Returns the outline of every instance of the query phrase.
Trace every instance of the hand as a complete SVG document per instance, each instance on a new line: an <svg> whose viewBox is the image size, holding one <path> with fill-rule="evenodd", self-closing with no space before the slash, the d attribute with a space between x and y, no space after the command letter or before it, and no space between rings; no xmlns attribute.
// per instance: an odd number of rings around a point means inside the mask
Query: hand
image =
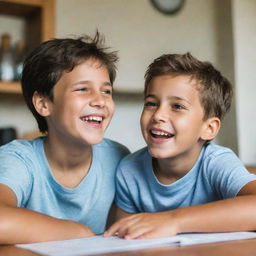
<svg viewBox="0 0 256 256"><path fill-rule="evenodd" d="M176 235L178 232L178 224L174 217L171 211L166 212L150 213L144 213L134 214L131 216L126 217L121 219L112 225L104 234L105 237L108 237L117 234L119 238L130 239L146 239L164 237Z"/></svg>

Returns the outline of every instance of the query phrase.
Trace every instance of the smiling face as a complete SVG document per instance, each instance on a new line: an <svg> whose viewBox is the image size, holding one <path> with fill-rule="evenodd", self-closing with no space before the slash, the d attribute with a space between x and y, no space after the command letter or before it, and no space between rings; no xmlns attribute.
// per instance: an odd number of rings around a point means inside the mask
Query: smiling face
<svg viewBox="0 0 256 256"><path fill-rule="evenodd" d="M143 136L148 146L150 154L156 158L166 158L188 160L188 157L197 158L203 144L203 140L208 129L208 120L203 121L204 112L199 100L199 93L189 76L181 75L178 76L164 75L162 76L158 76L152 79L149 84L145 96L144 107L141 118L141 128Z"/></svg>
<svg viewBox="0 0 256 256"><path fill-rule="evenodd" d="M53 89L53 101L47 99L45 103L46 109L43 113L46 118L49 129L49 137L51 138L55 137L68 143L83 145L91 145L99 143L103 139L104 133L110 122L115 108L112 96L112 87L106 67L96 60L89 59L77 66L70 72L64 73Z"/></svg>

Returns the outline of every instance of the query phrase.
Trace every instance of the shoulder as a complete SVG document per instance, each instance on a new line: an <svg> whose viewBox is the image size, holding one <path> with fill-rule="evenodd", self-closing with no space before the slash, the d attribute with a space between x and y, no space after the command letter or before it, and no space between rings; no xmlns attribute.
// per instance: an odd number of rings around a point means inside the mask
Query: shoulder
<svg viewBox="0 0 256 256"><path fill-rule="evenodd" d="M203 148L203 158L204 160L213 161L217 159L218 161L220 160L224 161L229 158L234 158L238 160L238 158L234 152L229 148L222 146L210 143Z"/></svg>
<svg viewBox="0 0 256 256"><path fill-rule="evenodd" d="M204 172L211 176L216 175L221 176L221 175L236 171L245 171L245 167L241 161L233 151L229 148L218 145L212 144L210 143L203 148L202 156L201 160Z"/></svg>
<svg viewBox="0 0 256 256"><path fill-rule="evenodd" d="M94 146L99 150L114 152L119 152L126 155L130 152L127 147L122 144L117 142L110 139L104 138L102 142Z"/></svg>
<svg viewBox="0 0 256 256"><path fill-rule="evenodd" d="M115 141L108 139L103 139L103 141L102 142L98 144L93 146L93 150L94 154L96 154L98 158L110 160L114 162L118 162L124 157L130 153L130 152L127 147Z"/></svg>
<svg viewBox="0 0 256 256"><path fill-rule="evenodd" d="M131 154L130 154L123 158L118 166L116 177L116 180L118 184L125 182L125 183L134 184L140 184L146 182L149 171L151 174L151 159L152 159L148 151L147 147L145 147Z"/></svg>
<svg viewBox="0 0 256 256"><path fill-rule="evenodd" d="M22 173L25 175L35 173L40 169L41 163L40 158L41 160L42 154L43 140L41 137L33 140L15 140L7 144L0 147L0 160L1 172L12 172L17 175L17 172Z"/></svg>
<svg viewBox="0 0 256 256"><path fill-rule="evenodd" d="M39 177L38 172L39 174L41 166L39 159L42 155L39 151L39 146L43 144L42 138L31 140L15 140L5 145L0 147L0 183L4 184L12 189L15 193L18 201L18 205L20 205L29 197L34 180Z"/></svg>
<svg viewBox="0 0 256 256"><path fill-rule="evenodd" d="M127 172L130 174L138 175L135 173L141 173L145 166L145 168L147 168L149 163L150 163L151 156L149 155L147 147L145 147L133 153L128 155L122 159L119 165L119 172L123 172L123 173Z"/></svg>
<svg viewBox="0 0 256 256"><path fill-rule="evenodd" d="M232 150L228 148L221 146L210 144L205 147L204 152L202 159L201 169L203 176L200 176L206 180L207 180L217 194L221 196L221 198L228 198L236 196L243 186L249 182L255 180L255 176L249 173L242 162Z"/></svg>
<svg viewBox="0 0 256 256"><path fill-rule="evenodd" d="M149 156L148 152L147 147L143 147L145 148L140 149L137 151L126 156L126 158L125 156L121 162L122 165L129 165L131 163L135 163L133 162L140 163L144 162L145 157Z"/></svg>
<svg viewBox="0 0 256 256"><path fill-rule="evenodd" d="M19 156L23 158L26 156L35 154L36 148L43 143L41 137L38 137L38 138L31 140L14 140L0 147L0 155L1 157L4 153L5 156L10 155L14 155L18 157Z"/></svg>

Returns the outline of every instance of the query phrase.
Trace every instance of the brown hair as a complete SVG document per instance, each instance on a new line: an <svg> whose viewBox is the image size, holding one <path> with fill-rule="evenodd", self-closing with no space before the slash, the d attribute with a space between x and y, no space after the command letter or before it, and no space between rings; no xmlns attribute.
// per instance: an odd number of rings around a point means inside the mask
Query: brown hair
<svg viewBox="0 0 256 256"><path fill-rule="evenodd" d="M165 54L157 58L149 65L147 70L145 74L145 83L144 94L146 94L147 90L149 84L152 79L158 76L167 75L187 75L191 77L191 80L195 80L197 89L199 90L200 97L200 101L204 110L204 120L215 116L222 120L231 107L233 92L231 83L217 70L214 67L210 62L206 62L200 61L194 57L189 53L185 54Z"/></svg>

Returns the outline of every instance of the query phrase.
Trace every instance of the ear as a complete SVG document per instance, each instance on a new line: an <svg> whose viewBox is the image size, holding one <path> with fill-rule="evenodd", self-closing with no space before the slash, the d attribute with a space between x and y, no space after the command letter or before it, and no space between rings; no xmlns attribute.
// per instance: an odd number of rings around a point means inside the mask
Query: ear
<svg viewBox="0 0 256 256"><path fill-rule="evenodd" d="M221 123L220 119L216 117L214 117L207 119L205 122L201 136L201 139L206 141L214 139L217 135L219 131L221 124Z"/></svg>
<svg viewBox="0 0 256 256"><path fill-rule="evenodd" d="M40 94L36 91L35 91L33 95L32 100L34 106L36 110L40 115L45 117L50 115L49 104L49 99L46 97Z"/></svg>

